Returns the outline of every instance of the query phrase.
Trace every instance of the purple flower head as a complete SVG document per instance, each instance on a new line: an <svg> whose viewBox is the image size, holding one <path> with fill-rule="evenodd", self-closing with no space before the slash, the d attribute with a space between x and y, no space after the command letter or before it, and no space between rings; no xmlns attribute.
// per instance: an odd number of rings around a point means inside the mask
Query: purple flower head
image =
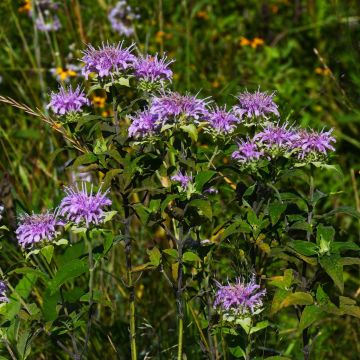
<svg viewBox="0 0 360 360"><path fill-rule="evenodd" d="M234 152L233 151L232 158L242 163L245 163L257 160L265 153L261 150L259 150L258 145L252 140L247 139L246 141L244 140L240 140L237 145L238 145L238 150Z"/></svg>
<svg viewBox="0 0 360 360"><path fill-rule="evenodd" d="M186 175L186 173L183 174L180 170L177 174L172 176L171 179L173 181L179 182L182 189L185 190L186 190L188 185L192 180L192 176L190 175L191 176Z"/></svg>
<svg viewBox="0 0 360 360"><path fill-rule="evenodd" d="M84 105L89 105L89 101L86 97L84 91L78 86L74 91L70 85L68 88L60 87L58 93L51 92L51 100L47 107L52 109L52 111L56 114L62 115L73 112L81 112Z"/></svg>
<svg viewBox="0 0 360 360"><path fill-rule="evenodd" d="M142 138L150 135L154 135L159 128L160 127L158 115L150 113L148 110L141 112L137 113L134 117L130 117L132 122L128 130L129 137Z"/></svg>
<svg viewBox="0 0 360 360"><path fill-rule="evenodd" d="M193 119L197 120L202 117L206 117L209 111L206 109L207 103L206 99L200 99L195 96L188 95L182 95L176 92L163 92L161 96L153 98L152 105L150 111L155 114L158 114L165 123L171 119L176 118L181 116L193 118Z"/></svg>
<svg viewBox="0 0 360 360"><path fill-rule="evenodd" d="M7 295L8 289L8 288L5 282L0 280L0 303L8 302L9 300Z"/></svg>
<svg viewBox="0 0 360 360"><path fill-rule="evenodd" d="M268 115L272 113L279 118L278 105L273 101L274 93L269 94L265 92L261 92L258 89L255 93L250 93L246 91L242 93L238 96L239 105L234 107L234 112L242 118L244 116L248 118L259 117L267 119Z"/></svg>
<svg viewBox="0 0 360 360"><path fill-rule="evenodd" d="M132 53L134 47L134 43L130 47L123 48L123 42L120 42L116 45L104 44L100 47L96 49L92 45L88 45L88 47L83 53L82 61L86 64L85 65L82 72L86 79L87 79L90 73L96 73L100 77L108 76L118 72L125 71L133 66L136 58Z"/></svg>
<svg viewBox="0 0 360 360"><path fill-rule="evenodd" d="M220 309L226 313L238 315L242 315L252 313L263 306L262 298L266 295L266 290L260 290L260 285L256 284L254 275L249 283L243 282L239 277L235 284L222 285L217 283L218 288L214 304L214 307Z"/></svg>
<svg viewBox="0 0 360 360"><path fill-rule="evenodd" d="M36 18L35 22L37 29L42 32L46 32L57 31L61 28L61 24L59 19L57 15L49 15L41 14Z"/></svg>
<svg viewBox="0 0 360 360"><path fill-rule="evenodd" d="M19 225L16 231L16 235L19 243L23 248L30 247L40 242L45 241L51 241L57 237L58 233L56 230L56 226L62 226L63 224L57 217L56 213L49 212L41 214L23 215L20 219Z"/></svg>
<svg viewBox="0 0 360 360"><path fill-rule="evenodd" d="M290 128L289 128L287 122L281 126L277 125L270 125L266 127L263 131L254 136L254 140L264 145L269 146L275 146L281 148L285 148L292 149L294 142L297 138L296 132Z"/></svg>
<svg viewBox="0 0 360 360"><path fill-rule="evenodd" d="M132 36L134 33L133 21L141 16L133 12L132 7L128 5L126 1L119 1L111 10L108 15L108 18L111 24L112 29L117 32L121 35L128 37Z"/></svg>
<svg viewBox="0 0 360 360"><path fill-rule="evenodd" d="M225 105L223 108L217 107L211 111L209 112L207 120L213 129L220 133L231 133L234 129L236 125L236 124L240 122L239 120L234 114L231 110L227 112Z"/></svg>
<svg viewBox="0 0 360 360"><path fill-rule="evenodd" d="M80 190L78 186L74 187L66 187L65 190L66 195L62 200L59 209L59 213L68 221L74 222L76 225L84 224L88 227L91 223L97 225L103 221L105 217L104 207L112 205L112 201L106 197L110 190L108 190L102 193L100 188L96 194L93 194L93 186L91 186L90 192L87 191L86 184L83 182Z"/></svg>
<svg viewBox="0 0 360 360"><path fill-rule="evenodd" d="M324 132L326 131L317 132L313 130L309 131L304 130L300 130L297 134L297 139L294 145L299 151L298 156L300 159L304 159L308 155L312 153L317 154L322 154L326 156L329 150L335 151L335 148L331 145L337 141L332 135L333 129L328 130L330 131Z"/></svg>
<svg viewBox="0 0 360 360"><path fill-rule="evenodd" d="M159 58L158 53L154 56L148 55L145 57L138 58L134 65L135 71L135 75L138 79L143 80L150 82L154 82L158 81L167 80L171 81L173 74L172 70L169 67L170 64L174 62L174 60L168 60L166 56Z"/></svg>

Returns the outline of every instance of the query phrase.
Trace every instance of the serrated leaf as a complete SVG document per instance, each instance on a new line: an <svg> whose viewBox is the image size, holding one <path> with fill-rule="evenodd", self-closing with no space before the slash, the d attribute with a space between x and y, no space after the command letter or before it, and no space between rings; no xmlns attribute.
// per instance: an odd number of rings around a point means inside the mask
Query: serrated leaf
<svg viewBox="0 0 360 360"><path fill-rule="evenodd" d="M180 197L178 196L180 195L172 194L170 196L169 194L161 204L161 212L164 212L169 203L174 200Z"/></svg>
<svg viewBox="0 0 360 360"><path fill-rule="evenodd" d="M280 305L280 308L282 308L294 305L309 305L313 304L313 298L310 293L302 292L295 292L287 295L283 300Z"/></svg>
<svg viewBox="0 0 360 360"><path fill-rule="evenodd" d="M193 124L189 124L185 125L181 125L180 128L180 129L189 134L190 138L195 142L197 141L198 137L198 132L196 126Z"/></svg>
<svg viewBox="0 0 360 360"><path fill-rule="evenodd" d="M288 246L289 246L295 250L299 253L306 256L312 256L317 254L318 250L318 246L315 244L311 242L302 240L296 240L289 242Z"/></svg>
<svg viewBox="0 0 360 360"><path fill-rule="evenodd" d="M54 250L54 246L52 245L47 245L41 249L41 253L45 258L48 264L50 264L51 261L53 256Z"/></svg>
<svg viewBox="0 0 360 360"><path fill-rule="evenodd" d="M183 254L183 261L186 262L201 262L201 260L197 254L193 252L189 251L188 251Z"/></svg>
<svg viewBox="0 0 360 360"><path fill-rule="evenodd" d="M178 251L175 249L164 249L163 252L168 255L176 259L178 258Z"/></svg>
<svg viewBox="0 0 360 360"><path fill-rule="evenodd" d="M58 270L54 277L51 281L49 285L50 295L53 295L59 287L67 281L71 279L75 278L81 275L86 272L87 272L88 268L86 263L78 259L74 259L62 265Z"/></svg>
<svg viewBox="0 0 360 360"><path fill-rule="evenodd" d="M44 300L42 308L42 310L45 321L52 321L56 320L57 316L57 304L59 300L60 296L60 292L58 290L53 293L52 294L50 289L47 289L47 290L44 295Z"/></svg>
<svg viewBox="0 0 360 360"><path fill-rule="evenodd" d="M333 242L331 245L331 252L335 252L339 253L342 251L350 250L355 251L360 251L360 248L355 242L349 241L345 242Z"/></svg>
<svg viewBox="0 0 360 360"><path fill-rule="evenodd" d="M322 267L330 277L331 277L335 284L339 289L342 294L344 289L343 270L343 264L342 264L340 256L336 254L332 254L330 255L325 255L319 259L319 262Z"/></svg>
<svg viewBox="0 0 360 360"><path fill-rule="evenodd" d="M212 210L210 202L206 200L200 199L196 199L191 201L190 200L189 207L195 207L200 210L202 214L206 217L211 220L212 218Z"/></svg>
<svg viewBox="0 0 360 360"><path fill-rule="evenodd" d="M272 315L279 311L281 309L281 305L284 299L290 294L289 291L282 289L277 289L274 295L271 306L270 313Z"/></svg>
<svg viewBox="0 0 360 360"><path fill-rule="evenodd" d="M287 205L283 203L277 202L269 205L269 213L272 225L274 226L279 220L281 216L286 209Z"/></svg>
<svg viewBox="0 0 360 360"><path fill-rule="evenodd" d="M270 323L268 323L270 322L266 320L264 321L258 322L256 325L251 327L250 334L252 334L259 331L264 329L268 327Z"/></svg>
<svg viewBox="0 0 360 360"><path fill-rule="evenodd" d="M117 213L117 211L115 210L113 211L111 211L105 212L105 216L103 222L105 223L112 220L112 219Z"/></svg>
<svg viewBox="0 0 360 360"><path fill-rule="evenodd" d="M87 153L76 158L75 162L73 163L72 167L75 168L79 167L80 165L91 164L96 162L97 160L97 158L95 154L91 153Z"/></svg>
<svg viewBox="0 0 360 360"><path fill-rule="evenodd" d="M203 171L197 174L195 178L195 187L197 191L201 192L203 188L203 187L216 173L215 171L209 170L207 171Z"/></svg>
<svg viewBox="0 0 360 360"><path fill-rule="evenodd" d="M321 224L317 227L317 233L316 240L317 244L319 247L319 253L322 254L326 253L330 251L331 244L333 241L335 234L335 230L333 227L329 226L325 226Z"/></svg>
<svg viewBox="0 0 360 360"><path fill-rule="evenodd" d="M310 305L305 307L301 315L299 326L299 331L302 331L324 316L324 312L316 305Z"/></svg>
<svg viewBox="0 0 360 360"><path fill-rule="evenodd" d="M147 249L147 253L150 259L150 263L155 267L159 266L161 261L161 254L160 250L156 247L152 248L154 249L148 250Z"/></svg>

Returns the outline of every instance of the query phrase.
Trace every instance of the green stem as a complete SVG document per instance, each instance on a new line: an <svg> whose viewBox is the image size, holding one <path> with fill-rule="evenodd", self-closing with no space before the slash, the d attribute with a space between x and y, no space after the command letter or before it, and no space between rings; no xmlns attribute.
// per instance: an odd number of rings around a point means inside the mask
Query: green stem
<svg viewBox="0 0 360 360"><path fill-rule="evenodd" d="M85 235L85 239L88 249L89 274L89 280L88 284L89 290L89 299L88 301L89 305L88 318L86 331L85 342L83 350L80 356L80 360L82 359L83 355L87 353L91 330L92 323L93 301L93 295L94 277L94 273L95 265L94 267L92 248L91 240L88 239L87 235Z"/></svg>
<svg viewBox="0 0 360 360"><path fill-rule="evenodd" d="M177 306L178 314L178 355L177 359L182 360L183 348L183 320L184 316L183 301L183 265L182 261L183 245L183 225L179 225L178 248L178 259L179 257L178 266L178 273L176 297Z"/></svg>
<svg viewBox="0 0 360 360"><path fill-rule="evenodd" d="M180 360L182 360L183 342L183 319L179 317L178 322L178 355L177 359Z"/></svg>
<svg viewBox="0 0 360 360"><path fill-rule="evenodd" d="M130 323L130 340L131 356L131 360L137 360L136 335L135 309L135 291L132 279L132 272L131 249L130 224L131 218L129 204L128 199L126 195L123 196L125 215L125 250L127 273L127 279L129 291L129 295Z"/></svg>

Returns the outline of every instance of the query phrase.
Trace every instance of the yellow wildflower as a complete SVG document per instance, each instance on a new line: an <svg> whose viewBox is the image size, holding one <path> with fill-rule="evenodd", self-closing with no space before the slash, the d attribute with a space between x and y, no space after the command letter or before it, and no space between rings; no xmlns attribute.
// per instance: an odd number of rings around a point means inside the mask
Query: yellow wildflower
<svg viewBox="0 0 360 360"><path fill-rule="evenodd" d="M22 5L18 8L18 12L21 13L29 13L31 10L31 0L24 0L23 5Z"/></svg>
<svg viewBox="0 0 360 360"><path fill-rule="evenodd" d="M92 104L96 107L100 108L104 108L106 100L106 97L98 96L95 95L92 99Z"/></svg>

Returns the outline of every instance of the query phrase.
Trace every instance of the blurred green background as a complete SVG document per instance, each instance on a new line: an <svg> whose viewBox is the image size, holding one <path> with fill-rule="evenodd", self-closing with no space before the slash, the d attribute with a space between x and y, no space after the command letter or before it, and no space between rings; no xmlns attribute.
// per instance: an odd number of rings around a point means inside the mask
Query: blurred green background
<svg viewBox="0 0 360 360"><path fill-rule="evenodd" d="M282 117L292 123L319 129L334 127L337 140L334 162L340 164L343 174L328 172L317 180L318 187L327 193L340 193L323 207L350 206L360 209L358 190L360 163L359 155L360 147L360 2L355 0L340 1L324 0L248 0L244 1L190 0L128 1L141 16L135 23L136 32L134 37L124 40L128 43L136 41L140 52L163 53L174 59L174 89L183 92L199 93L203 97L211 96L219 104L234 104L239 91L258 89L276 91ZM76 83L79 79L79 59L86 43L117 42L124 38L112 31L107 15L116 2L103 0L59 0L58 14L63 28L56 32L44 33L37 31L27 6L30 1L2 0L0 4L0 94L45 111L50 91L58 87L58 80ZM37 211L53 207L58 203L62 184L70 182L73 174L66 170L67 161L75 154L55 151L65 141L39 120L9 106L1 105L0 130L0 200L6 207L5 221L11 228L15 227L17 215L23 211ZM351 331L333 336L341 328L332 323L321 336L328 349L321 356L315 352L314 359L350 359L355 348L360 346L352 322L357 321L350 319L347 325ZM153 293L142 302L140 317L143 322L145 338L151 348L154 338L160 340L165 348L168 334L147 325L148 311L153 306L150 300L162 291L153 287ZM359 223L343 216L337 225L353 240L359 242ZM4 264L14 264L21 256L14 247L2 248ZM100 93L94 101L100 114L109 111ZM353 279L354 297L359 296L359 274L349 274ZM118 336L126 341L126 325L120 323ZM167 299L159 301L160 308L168 306ZM342 355L332 351L336 348L345 349ZM139 289L138 299L142 298L144 289ZM292 345L291 341L285 344L288 348ZM279 333L279 343L283 336Z"/></svg>

